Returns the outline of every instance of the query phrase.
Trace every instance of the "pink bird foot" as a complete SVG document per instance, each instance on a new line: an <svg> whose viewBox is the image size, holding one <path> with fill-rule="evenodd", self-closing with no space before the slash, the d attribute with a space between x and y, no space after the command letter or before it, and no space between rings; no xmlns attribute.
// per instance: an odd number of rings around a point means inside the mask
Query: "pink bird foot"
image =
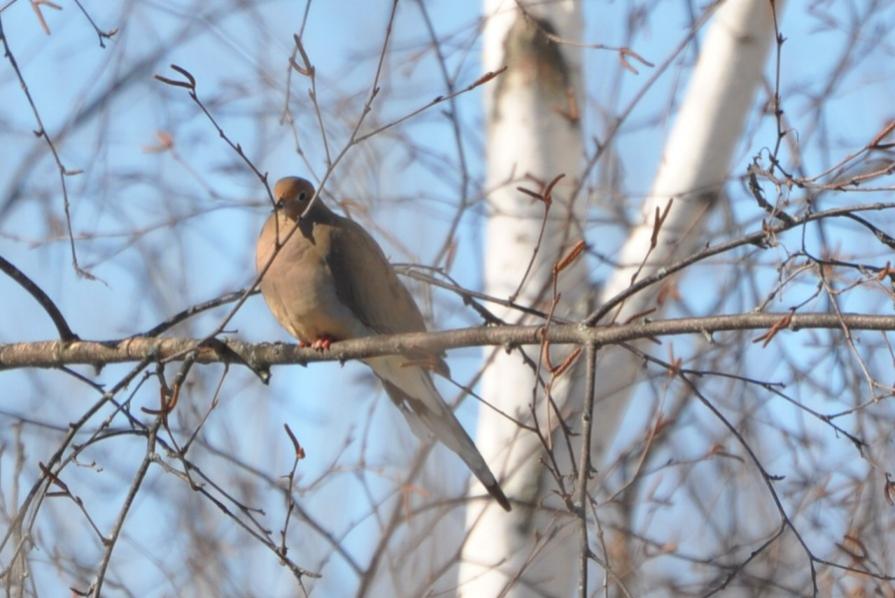
<svg viewBox="0 0 895 598"><path fill-rule="evenodd" d="M323 335L314 341L311 346L314 349L321 352L329 350L333 339L328 335Z"/></svg>

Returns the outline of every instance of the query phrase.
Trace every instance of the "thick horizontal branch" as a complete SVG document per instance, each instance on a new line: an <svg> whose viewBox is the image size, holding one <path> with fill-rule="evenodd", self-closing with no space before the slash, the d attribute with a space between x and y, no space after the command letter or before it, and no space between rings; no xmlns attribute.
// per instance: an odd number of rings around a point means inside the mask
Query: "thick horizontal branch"
<svg viewBox="0 0 895 598"><path fill-rule="evenodd" d="M676 319L589 328L582 325L526 326L498 326L361 338L335 343L325 353L284 343L250 343L233 340L208 343L201 348L197 339L137 337L116 341L46 341L0 344L0 369L31 367L46 368L77 364L101 365L144 360L159 361L177 361L196 350L195 361L202 363L242 363L258 370L266 370L270 365L303 364L319 361L344 361L387 354L433 352L454 348L493 345L515 346L540 344L545 339L553 344L589 344L606 345L646 338L685 334L702 334L738 330L768 330L761 340L769 340L780 332L804 329L839 329L845 326L853 330L895 330L895 316L813 313L809 314L747 313L746 314Z"/></svg>

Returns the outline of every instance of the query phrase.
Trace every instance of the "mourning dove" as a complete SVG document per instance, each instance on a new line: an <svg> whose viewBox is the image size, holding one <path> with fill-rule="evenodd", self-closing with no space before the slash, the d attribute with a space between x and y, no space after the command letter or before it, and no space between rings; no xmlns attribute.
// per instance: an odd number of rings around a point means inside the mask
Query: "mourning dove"
<svg viewBox="0 0 895 598"><path fill-rule="evenodd" d="M264 224L257 243L256 266L262 273L278 246L282 245L260 282L260 290L272 313L283 327L303 344L324 350L334 341L375 335L425 331L424 319L412 296L400 281L379 245L360 225L333 212L317 197L308 213L303 215L315 193L310 181L297 177L286 177L275 183L276 210ZM404 416L417 436L440 441L459 456L503 508L509 512L510 504L480 453L436 388L428 370L416 360L407 356L391 355L364 359L382 383L388 395ZM447 375L447 366L440 357L425 356L435 371Z"/></svg>

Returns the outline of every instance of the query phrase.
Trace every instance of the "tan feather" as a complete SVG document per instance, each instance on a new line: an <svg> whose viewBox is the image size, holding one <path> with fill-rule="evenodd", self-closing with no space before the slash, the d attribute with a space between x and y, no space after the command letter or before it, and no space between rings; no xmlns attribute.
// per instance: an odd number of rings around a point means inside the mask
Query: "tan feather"
<svg viewBox="0 0 895 598"><path fill-rule="evenodd" d="M312 203L314 188L308 181L295 177L288 177L277 182L274 192L277 208L262 228L257 244L256 265L259 271L268 268L260 283L262 294L273 314L290 334L307 343L324 339L336 341L371 335L426 331L425 321L416 303L393 269L379 245L360 225L329 210L318 197ZM510 510L510 504L475 445L438 392L427 369L420 363L429 363L436 372L448 375L447 365L439 355L378 356L365 360L382 382L387 393L408 421L413 431L437 439L459 456L504 509ZM268 265L278 246L279 250Z"/></svg>

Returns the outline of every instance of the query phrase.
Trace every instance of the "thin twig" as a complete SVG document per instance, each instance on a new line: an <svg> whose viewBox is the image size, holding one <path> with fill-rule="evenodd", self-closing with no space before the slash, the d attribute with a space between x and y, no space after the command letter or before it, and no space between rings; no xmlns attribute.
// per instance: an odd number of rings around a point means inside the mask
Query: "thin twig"
<svg viewBox="0 0 895 598"><path fill-rule="evenodd" d="M61 312L49 296L35 283L12 263L0 256L0 269L21 286L36 300L47 313L56 327L62 341L67 341L78 340L79 338L70 328Z"/></svg>
<svg viewBox="0 0 895 598"><path fill-rule="evenodd" d="M588 493L589 482L592 473L591 456L591 442L592 424L595 396L595 385L597 346L592 343L587 345L586 352L585 395L581 415L582 438L579 457L576 507L579 511L580 525L579 554L579 597L588 598L588 567L592 552L589 547L589 531L587 519Z"/></svg>
<svg viewBox="0 0 895 598"><path fill-rule="evenodd" d="M146 453L139 467L135 473L110 535L103 540L105 548L91 592L95 598L99 598L102 594L102 588L113 551L124 525L125 520L133 504L139 490L145 478L155 453L156 437L159 426L163 419L161 415L156 418L155 423L148 429Z"/></svg>
<svg viewBox="0 0 895 598"><path fill-rule="evenodd" d="M80 171L69 171L62 162L54 142L45 127L25 79L20 70L14 55L9 46L3 27L2 13L0 15L0 40L2 40L5 55L12 67L28 102L38 127L34 132L38 137L43 137L46 142L55 161L59 175L64 207L66 226L74 270L78 275L91 280L96 280L95 276L81 267L78 261L71 221L70 204L66 182L66 177L80 174Z"/></svg>

